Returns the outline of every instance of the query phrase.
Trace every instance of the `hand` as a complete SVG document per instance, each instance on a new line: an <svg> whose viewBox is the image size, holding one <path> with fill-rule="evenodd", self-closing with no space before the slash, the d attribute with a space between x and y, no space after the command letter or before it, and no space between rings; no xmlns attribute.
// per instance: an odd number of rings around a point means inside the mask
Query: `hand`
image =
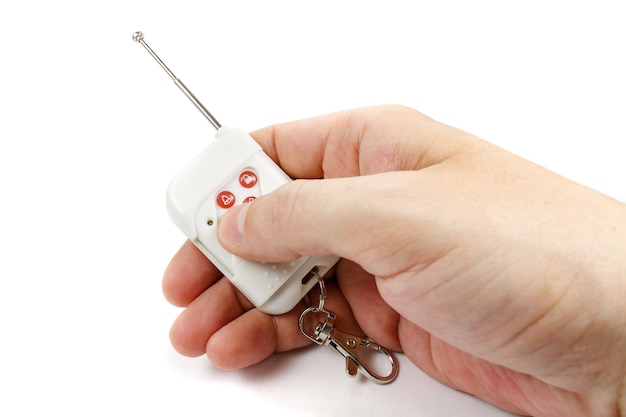
<svg viewBox="0 0 626 417"><path fill-rule="evenodd" d="M385 106L350 111L266 128L251 134L292 178L302 178L248 204L231 209L220 222L218 235L225 249L251 260L284 261L303 255L341 255L329 291L328 308L342 317L354 316L340 325L346 331L359 325L367 335L388 348L404 352L417 366L442 383L477 396L510 411L539 416L617 416L620 397L624 409L624 381L626 373L626 206L559 176L462 131L446 126L405 107ZM171 340L176 349L187 356L207 353L214 365L231 370L251 365L274 353L307 345L296 324L301 308L281 316L268 316L253 308L190 243L186 243L167 268L163 284L166 297L174 304L187 307L172 327ZM259 348L251 352L242 348L253 337Z"/></svg>

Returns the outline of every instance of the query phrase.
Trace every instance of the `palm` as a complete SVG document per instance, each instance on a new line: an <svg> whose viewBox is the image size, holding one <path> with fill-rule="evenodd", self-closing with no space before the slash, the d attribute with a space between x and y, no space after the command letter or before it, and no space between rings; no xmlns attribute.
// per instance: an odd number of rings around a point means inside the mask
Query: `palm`
<svg viewBox="0 0 626 417"><path fill-rule="evenodd" d="M571 415L569 411L562 406L571 401L573 394L550 386L527 374L514 371L479 358L456 348L419 327L397 313L386 304L381 297L374 277L352 262L342 260L337 269L337 280L340 288L363 332L381 344L391 349L404 352L411 361L430 376L448 386L474 395L511 412L535 414L538 407L549 415Z"/></svg>

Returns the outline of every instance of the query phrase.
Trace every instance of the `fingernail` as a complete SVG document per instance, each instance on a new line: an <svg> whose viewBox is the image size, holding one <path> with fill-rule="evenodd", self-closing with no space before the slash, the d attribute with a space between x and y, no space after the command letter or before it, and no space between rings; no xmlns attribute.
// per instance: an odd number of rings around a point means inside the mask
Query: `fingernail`
<svg viewBox="0 0 626 417"><path fill-rule="evenodd" d="M236 246L241 244L243 236L243 230L245 222L245 218L250 204L243 204L229 209L228 213L224 215L220 222L219 231L220 240L230 245Z"/></svg>

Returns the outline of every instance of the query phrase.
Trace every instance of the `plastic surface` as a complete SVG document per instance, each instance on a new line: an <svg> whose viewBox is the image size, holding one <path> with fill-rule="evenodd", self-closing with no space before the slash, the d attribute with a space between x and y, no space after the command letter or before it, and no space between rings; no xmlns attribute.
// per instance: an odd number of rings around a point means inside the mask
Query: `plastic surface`
<svg viewBox="0 0 626 417"><path fill-rule="evenodd" d="M230 127L222 127L217 131L216 139L178 174L174 178L167 190L167 207L169 215L177 226L254 305L263 311L272 314L282 314L292 309L316 283L316 279L303 280L313 269L322 277L339 259L335 256L317 257L303 257L291 262L277 263L262 263L245 260L226 251L219 243L216 236L217 224L224 213L230 208L272 191L291 180L262 150L260 146L244 131Z"/></svg>

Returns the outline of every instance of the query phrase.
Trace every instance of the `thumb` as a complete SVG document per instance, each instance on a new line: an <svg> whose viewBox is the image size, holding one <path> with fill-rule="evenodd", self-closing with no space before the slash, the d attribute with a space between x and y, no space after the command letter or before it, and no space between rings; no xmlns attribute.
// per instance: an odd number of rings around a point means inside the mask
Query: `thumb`
<svg viewBox="0 0 626 417"><path fill-rule="evenodd" d="M295 180L245 205L231 208L221 219L218 229L218 238L223 247L230 252L249 260L274 262L291 260L301 256L316 256L335 255L355 261L372 274L385 276L408 266L398 263L415 261L414 257L400 256L413 242L419 223L414 220L420 208L408 207L405 201L407 190L420 190L408 184L415 181L415 172L396 172L368 176L317 180Z"/></svg>
<svg viewBox="0 0 626 417"><path fill-rule="evenodd" d="M231 208L223 217L219 223L218 238L223 247L229 251L244 258L259 261L283 261L296 258L303 255L329 255L340 249L331 242L342 232L336 229L336 225L345 222L344 214L346 209L339 209L331 202L343 194L345 187L341 180L295 180L268 194L264 195L249 203ZM333 236L329 236L329 230L333 230Z"/></svg>

